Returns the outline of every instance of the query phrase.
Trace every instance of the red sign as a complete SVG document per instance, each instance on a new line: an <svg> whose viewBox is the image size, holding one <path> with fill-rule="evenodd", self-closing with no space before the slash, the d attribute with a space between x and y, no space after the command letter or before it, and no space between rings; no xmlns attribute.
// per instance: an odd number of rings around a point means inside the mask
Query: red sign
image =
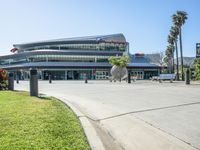
<svg viewBox="0 0 200 150"><path fill-rule="evenodd" d="M19 49L16 48L12 48L10 51L14 53Z"/></svg>

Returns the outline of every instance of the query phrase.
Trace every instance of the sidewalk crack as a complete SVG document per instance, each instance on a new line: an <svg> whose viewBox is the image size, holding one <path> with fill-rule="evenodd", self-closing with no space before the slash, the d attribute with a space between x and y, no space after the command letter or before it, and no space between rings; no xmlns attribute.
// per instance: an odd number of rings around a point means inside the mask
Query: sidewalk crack
<svg viewBox="0 0 200 150"><path fill-rule="evenodd" d="M154 108L150 109L141 110L129 112L116 115L108 117L107 117L100 119L99 119L95 121L99 121L111 119L118 117L127 115L137 113L147 112L152 111L160 110L174 108L186 106L200 104L200 102L195 102L193 103L188 103L176 105L169 106L163 107Z"/></svg>
<svg viewBox="0 0 200 150"><path fill-rule="evenodd" d="M133 116L136 118L141 121L142 121L147 124L153 127L153 128L157 128L156 129L161 131L164 132L164 133L169 135L181 141L194 148L198 150L200 150L198 147L196 147L190 143L172 134L168 132L167 132L164 130L156 126L149 122L144 120L145 119L139 118L141 117Z"/></svg>

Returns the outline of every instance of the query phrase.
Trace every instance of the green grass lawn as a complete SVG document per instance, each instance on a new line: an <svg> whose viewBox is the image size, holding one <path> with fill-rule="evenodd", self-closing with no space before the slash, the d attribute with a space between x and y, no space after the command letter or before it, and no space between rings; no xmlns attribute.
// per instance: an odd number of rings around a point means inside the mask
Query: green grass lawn
<svg viewBox="0 0 200 150"><path fill-rule="evenodd" d="M71 110L65 105L61 102L57 100L52 98L48 98L42 99L28 96L29 93L21 92L0 91L0 150L20 150L49 149L56 149L60 150L64 149L71 150L86 150L90 149L85 136L82 128L79 121Z"/></svg>

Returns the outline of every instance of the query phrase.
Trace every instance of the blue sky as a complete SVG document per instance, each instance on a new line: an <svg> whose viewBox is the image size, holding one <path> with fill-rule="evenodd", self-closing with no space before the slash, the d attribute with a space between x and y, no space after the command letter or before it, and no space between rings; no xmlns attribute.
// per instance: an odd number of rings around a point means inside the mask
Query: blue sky
<svg viewBox="0 0 200 150"><path fill-rule="evenodd" d="M130 52L133 53L139 52L150 53L164 51L167 45L167 37L170 27L172 24L171 16L178 10L186 11L189 15L186 23L183 28L183 51L184 56L195 56L195 44L200 41L200 0L119 0L43 0L1 0L0 5L0 55L9 54L13 44L20 43L52 39L72 37L80 36L99 35L119 33L123 33L130 44Z"/></svg>

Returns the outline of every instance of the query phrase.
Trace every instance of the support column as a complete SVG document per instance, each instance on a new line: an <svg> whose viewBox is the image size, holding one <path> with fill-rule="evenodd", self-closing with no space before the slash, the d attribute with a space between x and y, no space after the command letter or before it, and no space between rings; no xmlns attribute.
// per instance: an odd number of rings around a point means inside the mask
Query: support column
<svg viewBox="0 0 200 150"><path fill-rule="evenodd" d="M74 80L74 72L75 71L71 70L72 76L72 80Z"/></svg>
<svg viewBox="0 0 200 150"><path fill-rule="evenodd" d="M65 80L67 80L67 70L65 70Z"/></svg>
<svg viewBox="0 0 200 150"><path fill-rule="evenodd" d="M160 75L161 71L161 69L158 69L158 77Z"/></svg>
<svg viewBox="0 0 200 150"><path fill-rule="evenodd" d="M41 71L41 79L44 80L44 71Z"/></svg>

